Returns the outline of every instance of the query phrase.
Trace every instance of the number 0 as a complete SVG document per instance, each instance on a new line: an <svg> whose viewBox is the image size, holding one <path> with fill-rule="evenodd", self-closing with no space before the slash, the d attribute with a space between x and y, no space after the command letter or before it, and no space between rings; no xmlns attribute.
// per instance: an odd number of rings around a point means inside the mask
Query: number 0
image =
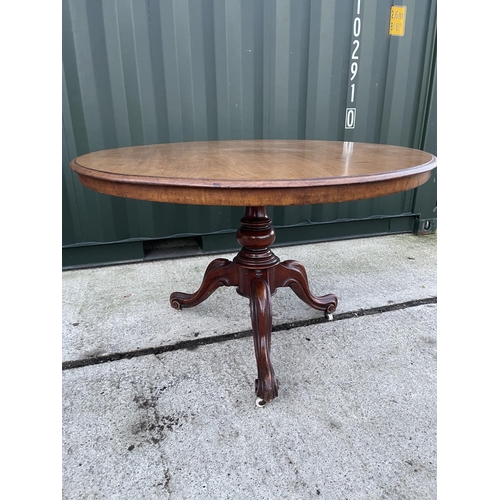
<svg viewBox="0 0 500 500"><path fill-rule="evenodd" d="M353 29L353 33L355 37L358 37L360 35L361 23L361 19L358 17L356 17L354 21Z"/></svg>
<svg viewBox="0 0 500 500"><path fill-rule="evenodd" d="M348 108L346 109L346 113L345 128L347 129L351 129L355 128L355 124L356 108Z"/></svg>

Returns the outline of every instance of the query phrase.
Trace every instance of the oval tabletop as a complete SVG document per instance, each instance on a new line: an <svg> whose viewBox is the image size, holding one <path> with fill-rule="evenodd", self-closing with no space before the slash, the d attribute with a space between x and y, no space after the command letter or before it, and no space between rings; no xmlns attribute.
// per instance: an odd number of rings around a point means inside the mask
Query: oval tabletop
<svg viewBox="0 0 500 500"><path fill-rule="evenodd" d="M428 180L432 169L436 167L437 161L432 154L414 149L396 146L351 142L298 140L235 140L160 144L103 150L80 156L71 161L70 166L78 175L82 185L99 192L122 197L161 202L207 205L248 206L272 205L277 206L337 202L377 197L418 187Z"/></svg>

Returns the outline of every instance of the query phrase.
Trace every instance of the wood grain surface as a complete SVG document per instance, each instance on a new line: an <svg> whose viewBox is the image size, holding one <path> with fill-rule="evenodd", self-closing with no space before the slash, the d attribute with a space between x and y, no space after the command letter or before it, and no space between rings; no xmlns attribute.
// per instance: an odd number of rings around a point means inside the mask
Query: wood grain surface
<svg viewBox="0 0 500 500"><path fill-rule="evenodd" d="M209 205L248 206L273 205L294 205L346 201L381 196L418 187L429 179L431 170L436 167L437 161L433 155L419 150L395 146L361 143L329 141L291 140L236 140L205 142L175 143L128 147L98 151L75 158L70 164L84 186L102 193L129 198L163 202Z"/></svg>

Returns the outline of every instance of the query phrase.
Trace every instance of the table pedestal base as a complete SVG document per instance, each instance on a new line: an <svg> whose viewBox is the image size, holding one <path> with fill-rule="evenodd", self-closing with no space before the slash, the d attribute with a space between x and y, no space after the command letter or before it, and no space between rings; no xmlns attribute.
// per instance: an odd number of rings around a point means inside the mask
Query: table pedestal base
<svg viewBox="0 0 500 500"><path fill-rule="evenodd" d="M313 308L324 311L328 315L336 310L338 299L333 293L316 298L310 291L305 269L299 262L292 260L282 262L269 248L275 240L275 234L265 208L261 206L255 207L246 207L245 215L241 220L242 225L237 233L237 240L243 247L232 261L225 259L214 259L207 268L200 288L193 294L177 292L171 294L170 303L176 309L193 307L204 301L220 286L236 286L239 294L250 299L250 310L258 375L255 385L256 396L265 402L269 402L278 396L278 382L275 376L270 357L272 320L271 305L271 297L279 287L290 287L300 299Z"/></svg>

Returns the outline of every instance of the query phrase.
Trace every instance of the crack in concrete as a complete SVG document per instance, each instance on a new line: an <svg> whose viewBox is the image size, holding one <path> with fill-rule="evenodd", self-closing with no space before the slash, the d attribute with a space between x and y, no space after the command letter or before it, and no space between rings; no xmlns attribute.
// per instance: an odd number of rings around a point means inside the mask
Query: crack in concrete
<svg viewBox="0 0 500 500"><path fill-rule="evenodd" d="M160 362L164 362L157 355L162 353L185 349L194 349L200 346L213 344L252 336L252 330L245 330L237 332L182 341L175 344L161 346L141 349L127 352L121 352L90 358L62 362L62 369L64 370L77 368L125 359L130 359L136 357L150 355L155 355ZM286 331L297 328L324 323L338 321L388 312L437 303L437 297L428 297L430 298L420 299L371 308L347 312L334 315L332 320L323 317L304 320L273 326L272 332Z"/></svg>
<svg viewBox="0 0 500 500"><path fill-rule="evenodd" d="M165 366L165 364L161 357L160 358L158 354L160 353L154 353L154 357L163 365Z"/></svg>

